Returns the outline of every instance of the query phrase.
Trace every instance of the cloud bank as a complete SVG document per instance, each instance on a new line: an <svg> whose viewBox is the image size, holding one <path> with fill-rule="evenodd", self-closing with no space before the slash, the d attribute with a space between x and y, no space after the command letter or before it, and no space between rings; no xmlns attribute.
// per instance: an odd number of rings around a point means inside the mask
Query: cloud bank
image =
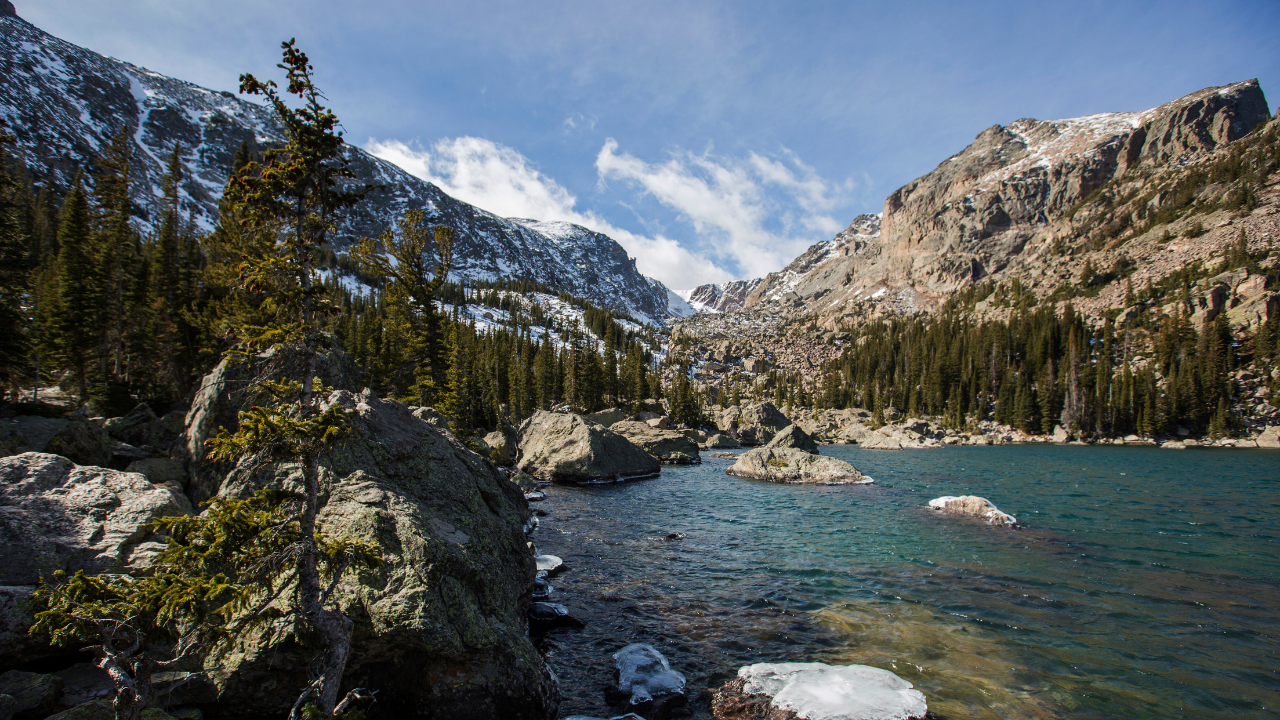
<svg viewBox="0 0 1280 720"><path fill-rule="evenodd" d="M441 139L427 148L393 140L369 140L368 151L437 186L451 195L501 216L576 223L612 237L636 258L638 270L676 290L690 289L700 284L760 276L782 267L815 241L830 238L844 226L826 213L838 206L852 184L832 185L787 150L774 159L752 152L742 161L680 151L658 165L619 151L618 142L608 138L597 157L596 168L601 186L616 179L652 198L693 228L698 238L683 243L660 232L640 234L618 227L595 211L578 209L578 199L572 192L538 170L519 151L480 137Z"/></svg>

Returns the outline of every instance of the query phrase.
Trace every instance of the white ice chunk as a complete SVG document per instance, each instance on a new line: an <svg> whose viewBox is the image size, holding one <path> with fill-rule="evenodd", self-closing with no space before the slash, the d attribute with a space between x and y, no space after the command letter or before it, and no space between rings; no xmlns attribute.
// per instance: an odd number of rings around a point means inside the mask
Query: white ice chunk
<svg viewBox="0 0 1280 720"><path fill-rule="evenodd" d="M649 644L634 643L625 647L613 655L619 675L618 690L624 694L630 694L630 704L640 705L656 698L683 693L686 681L685 677L680 673L671 669L666 658Z"/></svg>
<svg viewBox="0 0 1280 720"><path fill-rule="evenodd" d="M927 711L926 698L908 682L890 671L863 665L832 666L821 663L761 663L740 668L738 676L744 679L744 693L769 695L775 708L793 711L802 720L899 720L924 717Z"/></svg>

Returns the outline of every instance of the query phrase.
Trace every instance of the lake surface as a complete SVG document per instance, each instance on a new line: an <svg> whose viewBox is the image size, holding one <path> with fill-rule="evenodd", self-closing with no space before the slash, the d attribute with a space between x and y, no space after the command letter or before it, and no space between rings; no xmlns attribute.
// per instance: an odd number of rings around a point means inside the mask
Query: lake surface
<svg viewBox="0 0 1280 720"><path fill-rule="evenodd" d="M1280 718L1280 452L1257 450L1167 450L1143 447L1009 446L891 452L832 445L821 452L849 461L878 482L872 486L805 487L741 480L723 474L731 461L705 457L703 466L664 468L660 479L586 488L550 487L536 541L541 551L560 555L571 569L554 579L554 599L588 622L585 630L557 629L540 641L566 692L561 714L619 714L604 703L603 687L613 678L610 654L630 642L651 642L689 679L694 717L706 718L708 693L751 662L798 661L869 664L892 670L926 693L931 710L947 718ZM1027 525L1014 531L943 517L924 507L934 496L981 494Z"/></svg>

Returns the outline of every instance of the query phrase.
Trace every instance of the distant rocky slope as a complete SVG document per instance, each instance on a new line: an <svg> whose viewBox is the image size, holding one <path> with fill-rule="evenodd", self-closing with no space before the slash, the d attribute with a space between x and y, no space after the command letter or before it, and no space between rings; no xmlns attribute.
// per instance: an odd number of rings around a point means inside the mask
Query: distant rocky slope
<svg viewBox="0 0 1280 720"><path fill-rule="evenodd" d="M124 126L130 128L135 152L131 178L139 228L149 232L158 216L161 180L175 143L180 143L185 173L180 192L183 207L201 227L211 228L217 220L217 205L237 150L244 141L256 148L282 142L283 132L270 110L226 92L216 92L87 50L49 35L18 17L7 3L0 10L0 116L17 139L20 153L42 181L64 189L81 169L93 173L97 158ZM640 274L624 249L609 237L572 224L504 219L449 196L437 187L353 146L348 156L360 180L383 185L339 228L339 250L358 237L377 235L408 209L426 209L431 223L449 225L457 232L453 278L470 280L508 278L531 280L654 323L688 312L665 286Z"/></svg>
<svg viewBox="0 0 1280 720"><path fill-rule="evenodd" d="M721 364L733 356L804 374L840 353L842 331L868 319L932 312L960 291L982 285L989 291L966 308L979 317L1004 317L1014 304L1004 299L1014 284L1036 302L1072 303L1090 317L1127 312L1126 289L1158 282L1198 262L1211 269L1242 236L1251 252L1267 248L1280 234L1280 191L1274 173L1254 177L1242 169L1241 158L1266 165L1280 130L1280 119L1269 119L1268 105L1256 79L1203 90L1143 112L1111 113L1058 121L1019 120L982 131L971 145L887 198L881 216L862 215L832 240L818 243L784 269L760 279L697 288L687 297L700 314L677 323L672 336L694 339L698 357ZM1209 315L1226 308L1235 329L1257 328L1280 304L1263 277L1239 273L1195 282L1192 303Z"/></svg>

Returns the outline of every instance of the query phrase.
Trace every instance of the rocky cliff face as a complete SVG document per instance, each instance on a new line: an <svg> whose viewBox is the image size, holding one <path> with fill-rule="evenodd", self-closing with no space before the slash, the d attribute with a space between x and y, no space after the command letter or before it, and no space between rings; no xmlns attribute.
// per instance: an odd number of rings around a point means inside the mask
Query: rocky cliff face
<svg viewBox="0 0 1280 720"><path fill-rule="evenodd" d="M98 158L123 128L131 135L134 151L131 181L139 229L149 233L159 218L161 180L174 145L180 143L184 173L179 192L183 209L204 229L217 223L218 203L237 149L244 141L256 148L282 143L283 131L268 109L225 92L216 92L83 49L52 36L16 16L7 1L0 11L0 116L18 140L19 152L45 183L65 189L80 171L94 172ZM336 244L340 250L356 238L379 234L408 209L425 210L429 221L456 229L454 279L514 278L533 280L604 306L632 313L640 319L663 322L670 313L671 293L665 286L640 274L623 248L608 237L575 225L504 219L448 196L438 188L352 146L347 155L359 180L384 186L340 225Z"/></svg>
<svg viewBox="0 0 1280 720"><path fill-rule="evenodd" d="M761 279L734 283L734 288L750 288L733 296L727 286L702 286L689 296L704 308L724 311L764 307L791 316L814 317L829 330L837 330L841 319L929 311L956 291L986 278L1029 280L1058 272L1044 256L1047 243L1089 240L1088 207L1102 187L1123 181L1151 186L1214 156L1268 120L1268 105L1256 79L1203 90L1144 112L1103 114L1059 121L1019 120L982 131L972 144L925 175L888 196L881 216L862 215L834 239L816 244L785 269ZM692 328L702 320L692 318L684 324Z"/></svg>

